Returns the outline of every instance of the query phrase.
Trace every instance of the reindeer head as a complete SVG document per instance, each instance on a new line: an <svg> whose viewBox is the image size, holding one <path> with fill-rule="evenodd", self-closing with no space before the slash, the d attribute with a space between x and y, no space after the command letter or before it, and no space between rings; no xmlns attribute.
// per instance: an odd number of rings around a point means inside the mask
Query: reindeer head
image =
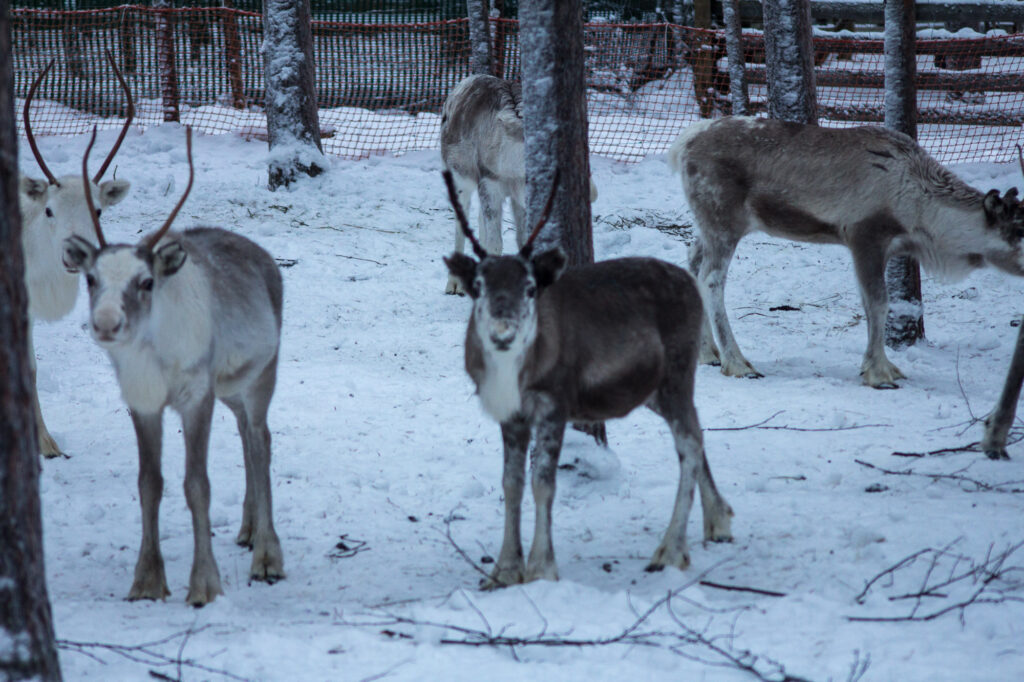
<svg viewBox="0 0 1024 682"><path fill-rule="evenodd" d="M70 175L57 178L47 166L37 145L31 128L30 109L36 91L54 64L53 59L32 83L23 107L23 122L29 145L45 177L45 181L22 176L20 191L24 204L25 227L34 233L25 237L30 240L45 240L57 245L72 235L87 236L92 230L92 219L84 199L88 187L93 202L99 205L99 210L118 203L125 197L131 184L123 180L100 181L120 147L134 117L134 104L131 93L109 50L107 56L128 99L128 109L126 121L117 140L100 169L93 178ZM45 222L37 223L33 218L41 214L45 216Z"/></svg>
<svg viewBox="0 0 1024 682"><path fill-rule="evenodd" d="M983 204L987 225L992 229L998 231L1002 238L1012 249L1012 255L1000 254L988 256L996 266L1015 274L1024 275L1024 253L1021 248L1024 243L1024 202L1018 200L1018 188L1011 188L1002 195L995 189L990 190L984 197ZM1024 171L1024 153L1019 145L1017 145L1019 161L1023 173Z"/></svg>
<svg viewBox="0 0 1024 682"><path fill-rule="evenodd" d="M145 320L151 315L153 297L186 262L187 254L181 242L175 238L163 239L191 190L194 174L192 159L191 128L186 128L187 154L189 165L189 180L184 193L161 228L135 245L107 244L99 224L98 213L91 198L87 195L87 202L99 246L82 237L74 235L64 241L64 265L71 272L84 272L90 299L90 318L92 335L101 346L110 347L132 343ZM88 178L88 158L96 133L95 127L83 162L83 178Z"/></svg>
<svg viewBox="0 0 1024 682"><path fill-rule="evenodd" d="M485 251L470 229L462 208L459 203L450 172L444 171L444 178L461 228L471 243L478 260L457 251L444 260L451 274L460 280L464 290L472 297L474 305L472 322L482 343L500 352L523 348L530 345L535 337L537 316L536 301L542 291L557 280L566 265L565 254L558 247L533 255L533 242L549 216L558 182L557 173L545 207L540 219L518 254L514 256L492 256Z"/></svg>

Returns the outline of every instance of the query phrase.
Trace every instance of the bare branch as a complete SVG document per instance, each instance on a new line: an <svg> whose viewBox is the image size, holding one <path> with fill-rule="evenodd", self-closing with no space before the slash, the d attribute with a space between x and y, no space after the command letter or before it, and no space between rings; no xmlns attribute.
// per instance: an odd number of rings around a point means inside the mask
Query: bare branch
<svg viewBox="0 0 1024 682"><path fill-rule="evenodd" d="M928 478L934 481L947 480L974 486L974 490L965 490L969 492L976 492L980 491L989 492L1024 493L1024 487L1010 487L1024 485L1024 480L1013 480L992 484L961 474L968 469L970 465L951 473L922 473L916 472L911 469L899 470L890 470L855 458L854 461L860 465L880 472L887 475L918 477Z"/></svg>
<svg viewBox="0 0 1024 682"><path fill-rule="evenodd" d="M829 432L844 431L868 428L887 428L892 426L889 424L868 424L837 427L797 427L785 425L766 425L776 417L784 413L784 409L776 412L767 418L759 422L745 426L737 427L710 427L703 429L706 431L736 431L754 429L795 431L800 432Z"/></svg>

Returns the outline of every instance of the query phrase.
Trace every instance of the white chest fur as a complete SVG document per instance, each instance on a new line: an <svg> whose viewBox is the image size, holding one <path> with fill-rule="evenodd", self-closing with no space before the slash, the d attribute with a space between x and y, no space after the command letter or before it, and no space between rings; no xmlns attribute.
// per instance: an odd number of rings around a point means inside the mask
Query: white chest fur
<svg viewBox="0 0 1024 682"><path fill-rule="evenodd" d="M477 384L477 392L483 408L486 413L501 424L522 410L522 393L520 385L520 375L528 352L536 337L536 323L531 320L522 327L507 350L501 351L497 349L487 333L478 327L477 334L482 346L484 365L484 371Z"/></svg>

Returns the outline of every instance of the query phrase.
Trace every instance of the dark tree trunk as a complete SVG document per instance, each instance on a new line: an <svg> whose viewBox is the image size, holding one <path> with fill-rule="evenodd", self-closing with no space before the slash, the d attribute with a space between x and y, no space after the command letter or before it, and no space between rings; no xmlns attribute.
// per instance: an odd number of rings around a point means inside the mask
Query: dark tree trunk
<svg viewBox="0 0 1024 682"><path fill-rule="evenodd" d="M160 78L163 109L163 121L168 122L176 122L180 120L179 101L179 90L175 59L176 53L174 38L174 15L169 11L158 12L156 19L156 41L157 59ZM159 9L170 10L169 0L154 0L153 7Z"/></svg>
<svg viewBox="0 0 1024 682"><path fill-rule="evenodd" d="M45 579L39 487L39 457L29 378L27 296L25 288L17 181L18 177L13 72L8 1L0 2L0 676L5 680L60 680L61 676Z"/></svg>
<svg viewBox="0 0 1024 682"><path fill-rule="evenodd" d="M537 250L559 246L566 252L570 266L593 263L594 255L590 205L590 178L587 137L587 119L584 80L583 15L580 0L522 0L519 10L522 59L526 181L527 224L531 226L539 222L557 170L560 178L553 208L547 224L535 241ZM602 423L578 427L594 436L598 443L606 444L605 427Z"/></svg>
<svg viewBox="0 0 1024 682"><path fill-rule="evenodd" d="M264 43L263 47L266 88L266 110L271 161L269 165L269 189L275 190L296 180L300 173L312 176L319 175L326 167L320 141L310 8L309 0L265 0L264 5Z"/></svg>
<svg viewBox="0 0 1024 682"><path fill-rule="evenodd" d="M916 138L916 124L917 108L915 79L916 75L915 0L885 0L885 25L884 42L885 64L885 126ZM924 336L924 327L920 269L916 260L910 257L895 257L888 263L886 271L887 288L890 304L886 326L886 344L894 349L914 344Z"/></svg>
<svg viewBox="0 0 1024 682"><path fill-rule="evenodd" d="M810 0L764 0L763 8L766 69L768 85L768 113L771 118L795 122L817 124L817 110L814 75L814 57L811 30Z"/></svg>
<svg viewBox="0 0 1024 682"><path fill-rule="evenodd" d="M527 212L527 221L531 226L539 220L557 169L560 173L560 181L549 223L535 241L538 249L562 246L572 266L594 261L590 204L586 103L584 85L583 26L580 0L523 0L519 9L522 56Z"/></svg>
<svg viewBox="0 0 1024 682"><path fill-rule="evenodd" d="M471 74L492 74L491 43L489 13L489 0L466 0L468 19L470 47L469 68Z"/></svg>
<svg viewBox="0 0 1024 682"><path fill-rule="evenodd" d="M232 104L235 108L242 109L246 106L242 72L241 40L236 16L230 10L234 9L232 0L222 0L223 11L222 22L224 38L225 58L228 74L228 80L232 95Z"/></svg>
<svg viewBox="0 0 1024 682"><path fill-rule="evenodd" d="M723 0L723 9L724 21L726 26L725 37L728 60L729 83L732 114L737 115L748 115L750 110L747 84L745 74L745 61L742 40L742 28L739 9L739 0Z"/></svg>

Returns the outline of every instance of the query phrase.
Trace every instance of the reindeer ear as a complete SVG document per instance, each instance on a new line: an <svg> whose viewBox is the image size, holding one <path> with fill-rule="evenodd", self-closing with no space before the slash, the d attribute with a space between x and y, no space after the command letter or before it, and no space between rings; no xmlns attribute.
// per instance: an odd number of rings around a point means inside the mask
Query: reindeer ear
<svg viewBox="0 0 1024 682"><path fill-rule="evenodd" d="M983 201L983 205L988 225L993 225L1006 216L1006 206L999 194L999 190L993 189L987 192Z"/></svg>
<svg viewBox="0 0 1024 682"><path fill-rule="evenodd" d="M99 187L100 201L100 206L104 208L119 203L127 194L130 188L130 182L123 180L111 180L100 183Z"/></svg>
<svg viewBox="0 0 1024 682"><path fill-rule="evenodd" d="M20 180L19 190L34 201L39 201L47 194L48 184L46 181L34 179L23 175Z"/></svg>
<svg viewBox="0 0 1024 682"><path fill-rule="evenodd" d="M172 276L180 269L187 259L187 254L180 241L174 240L160 247L154 254L154 272L157 276L166 277Z"/></svg>
<svg viewBox="0 0 1024 682"><path fill-rule="evenodd" d="M66 269L70 273L76 273L83 269L88 269L94 263L97 250L95 246L80 236L74 235L64 240L63 245L63 263Z"/></svg>
<svg viewBox="0 0 1024 682"><path fill-rule="evenodd" d="M451 274L459 280L462 285L464 291L468 292L471 297L475 298L480 294L474 285L478 263L472 258L462 253L456 252L449 257L443 259Z"/></svg>
<svg viewBox="0 0 1024 682"><path fill-rule="evenodd" d="M560 247L557 247L543 252L531 258L534 274L538 287L543 288L551 285L560 277L566 266L567 260L566 256Z"/></svg>

